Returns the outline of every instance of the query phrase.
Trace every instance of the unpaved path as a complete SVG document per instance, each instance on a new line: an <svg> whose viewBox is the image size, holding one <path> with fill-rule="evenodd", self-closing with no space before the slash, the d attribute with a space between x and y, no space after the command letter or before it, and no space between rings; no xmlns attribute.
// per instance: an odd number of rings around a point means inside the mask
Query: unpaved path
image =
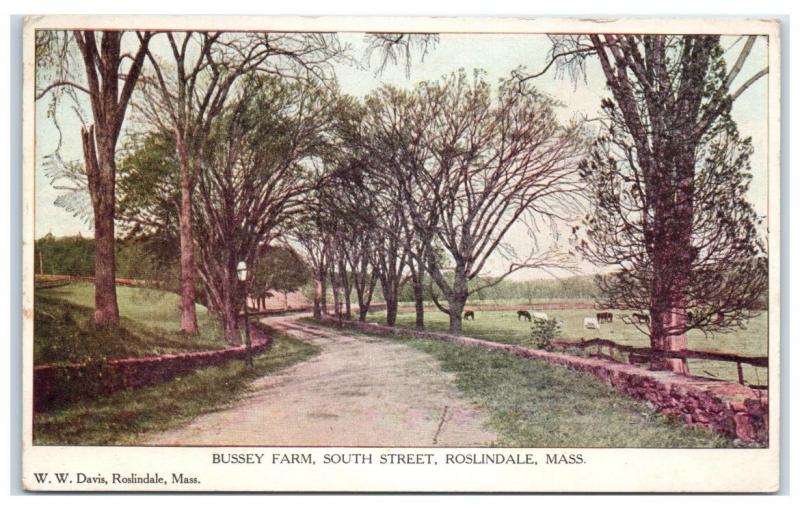
<svg viewBox="0 0 800 510"><path fill-rule="evenodd" d="M321 353L313 358L255 381L250 395L227 409L199 417L181 428L143 438L144 444L177 445L327 446L479 446L492 445L497 436L485 426L488 417L460 394L455 385L453 374L442 371L438 361L431 356L400 343L363 336L354 336L334 330L298 323L295 316L264 319L267 324L322 347Z"/></svg>

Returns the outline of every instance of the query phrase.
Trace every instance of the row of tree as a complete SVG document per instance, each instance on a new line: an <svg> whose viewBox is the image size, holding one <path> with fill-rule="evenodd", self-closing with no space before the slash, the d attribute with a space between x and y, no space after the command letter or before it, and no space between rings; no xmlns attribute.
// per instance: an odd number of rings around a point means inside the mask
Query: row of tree
<svg viewBox="0 0 800 510"><path fill-rule="evenodd" d="M460 332L463 307L471 295L501 282L507 275L524 268L549 268L568 265L567 255L551 245L534 243L530 253L516 254L505 236L514 225L527 225L533 240L542 242L536 224L570 216L578 208L580 185L575 169L582 154L581 133L578 124L562 124L556 119L554 102L531 87L504 80L494 92L480 71L468 76L463 70L406 91L385 86L369 94L350 116L325 184L310 197L299 239L311 256L322 299L327 279L346 296L353 287L359 303L359 316L363 321L375 286L379 282L387 308L387 324L394 324L402 282L410 278L414 289L418 327L424 327L424 297L426 289L438 307L449 315L451 332ZM510 263L494 278L481 278L491 257L504 254Z"/></svg>
<svg viewBox="0 0 800 510"><path fill-rule="evenodd" d="M70 99L81 120L84 160L79 168L66 164L55 170L74 183L76 192L90 191L96 245L95 268L96 285L95 318L97 323L116 322L119 318L114 282L115 219L120 219L140 235L169 237L177 227L180 250L181 286L181 329L188 334L198 333L195 311L197 278L201 280L211 306L222 316L228 341L235 341L237 302L243 299L236 283L235 266L240 259L253 263L279 233L275 228L288 217L311 181L302 175L314 170L300 163L316 150L324 125L316 124L335 99L317 84L331 79L330 62L346 55L337 38L329 34L290 34L201 32L163 33L110 31L37 32L38 98L52 97L51 115L55 118L62 98ZM131 101L135 104L132 133L141 133L158 155L138 155L152 165L130 164L129 180L117 191L117 141ZM167 51L152 51L157 40ZM87 98L91 115L82 115ZM124 204L116 204L119 190ZM177 164L178 172L171 172L171 163Z"/></svg>
<svg viewBox="0 0 800 510"><path fill-rule="evenodd" d="M730 115L731 104L768 70L737 80L757 38L741 37L738 56L729 68L718 36L612 35L554 36L550 62L542 73L526 76L520 69L493 89L482 72L455 72L406 90L383 85L361 100L337 93L332 64L351 58L334 34L79 32L37 32L38 97L51 96L53 117L65 96L80 108L87 95L91 116L83 120L84 165L60 164L60 172L90 193L95 229L96 322L118 321L114 282L115 219L127 235L160 240L180 251L181 328L188 334L196 333L197 281L210 307L220 315L228 341L237 342L238 311L246 297L235 276L238 260L254 267L273 244L293 245L302 251L316 283L315 314L321 315L330 286L337 309L349 314L353 294L363 321L378 284L387 306L387 323L394 324L401 288L412 282L418 328L423 328L426 295L450 318L450 331L458 333L466 300L524 268L575 269L576 255L558 239L565 224L572 224L572 247L597 266L616 268L599 279L604 306L650 311L652 345L661 352L686 348L686 330L732 328L751 315L766 287L766 262L755 213L745 197L749 181L750 140L740 138ZM603 117L592 123L558 121L555 101L530 84L552 66L577 78L591 58L599 62L612 97L603 102ZM371 34L370 51L382 51L383 63L414 51L427 52L436 39L430 35ZM118 176L117 142L130 102L135 106ZM530 249L523 253L509 239L527 233ZM681 361L664 357L659 366L683 372ZM488 266L505 259L505 268L486 279Z"/></svg>

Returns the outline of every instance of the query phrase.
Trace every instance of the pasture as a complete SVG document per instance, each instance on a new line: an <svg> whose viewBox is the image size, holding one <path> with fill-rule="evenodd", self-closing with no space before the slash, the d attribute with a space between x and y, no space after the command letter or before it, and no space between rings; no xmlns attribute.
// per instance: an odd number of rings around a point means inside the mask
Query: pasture
<svg viewBox="0 0 800 510"><path fill-rule="evenodd" d="M563 321L559 338L569 340L604 338L621 344L639 347L649 347L648 335L632 324L625 324L619 318L620 314L629 312L610 310L614 315L613 323L600 324L600 329L592 330L583 328L583 318L594 317L597 311L593 309L574 309L570 310L546 311L548 317L554 317ZM763 313L748 322L746 329L733 332L704 335L702 331L690 331L688 335L688 348L694 350L726 352L749 356L767 356L767 314ZM518 320L516 310L504 311L475 311L475 320L463 321L463 335L500 342L524 345L529 342L531 334L531 323ZM691 375L737 381L736 365L732 363L700 360L689 360ZM425 322L428 330L444 332L448 331L448 316L438 311L426 311ZM752 384L766 384L768 370L743 364L745 382ZM397 318L397 326L413 328L416 316L412 313L400 313ZM384 323L385 312L375 312L368 316L368 321ZM537 311L533 306L530 311ZM524 305L519 309L527 309Z"/></svg>

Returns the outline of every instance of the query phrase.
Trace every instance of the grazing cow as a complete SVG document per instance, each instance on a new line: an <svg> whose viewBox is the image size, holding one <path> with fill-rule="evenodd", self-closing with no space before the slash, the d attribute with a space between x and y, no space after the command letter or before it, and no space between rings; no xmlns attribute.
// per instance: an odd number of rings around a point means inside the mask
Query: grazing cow
<svg viewBox="0 0 800 510"><path fill-rule="evenodd" d="M636 321L640 323L650 324L650 318L648 314L638 313L634 313L633 316Z"/></svg>
<svg viewBox="0 0 800 510"><path fill-rule="evenodd" d="M545 322L549 320L549 318L546 313L540 312L531 312L531 314L533 321L540 322Z"/></svg>
<svg viewBox="0 0 800 510"><path fill-rule="evenodd" d="M596 316L598 323L612 323L613 321L613 314L610 312L600 312L596 314Z"/></svg>
<svg viewBox="0 0 800 510"><path fill-rule="evenodd" d="M524 310L520 310L516 312L518 316L518 321L523 319L524 318L529 322L533 321L529 312Z"/></svg>
<svg viewBox="0 0 800 510"><path fill-rule="evenodd" d="M475 316L474 311L465 311L463 315L464 320L474 320L475 318Z"/></svg>
<svg viewBox="0 0 800 510"><path fill-rule="evenodd" d="M600 325L599 322L596 317L587 317L583 319L583 324L586 329L600 329Z"/></svg>

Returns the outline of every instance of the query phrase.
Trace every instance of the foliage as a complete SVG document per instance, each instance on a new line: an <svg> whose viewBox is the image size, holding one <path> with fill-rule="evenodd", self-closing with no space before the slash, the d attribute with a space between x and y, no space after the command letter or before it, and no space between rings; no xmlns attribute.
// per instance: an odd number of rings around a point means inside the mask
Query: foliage
<svg viewBox="0 0 800 510"><path fill-rule="evenodd" d="M271 297L270 290L281 292L293 292L307 283L309 279L309 269L304 260L291 248L279 246L270 246L259 256L252 270L252 279L250 285L250 294L255 297Z"/></svg>
<svg viewBox="0 0 800 510"><path fill-rule="evenodd" d="M536 320L531 327L531 335L530 342L535 348L549 350L552 348L551 341L559 337L561 329L557 319L553 318L550 318L546 320Z"/></svg>
<svg viewBox="0 0 800 510"><path fill-rule="evenodd" d="M34 242L35 270L37 274L47 274L85 276L94 274L94 239L80 236L66 236L57 238L50 233Z"/></svg>
<svg viewBox="0 0 800 510"><path fill-rule="evenodd" d="M79 236L71 236L57 237L48 234L34 242L35 274L86 276L94 276L94 265L95 239ZM164 254L157 248L154 240L144 238L133 240L118 240L115 244L115 255L117 270L117 277L165 282L165 288L172 288L170 271L175 271L160 258Z"/></svg>
<svg viewBox="0 0 800 510"><path fill-rule="evenodd" d="M284 234L289 224L303 208L306 196L316 184L321 170L318 166L319 158L329 147L326 132L333 118L330 111L338 106L338 97L331 91L308 83L290 81L282 78L252 74L244 78L243 86L215 125L206 148L203 169L197 176L197 193L193 200L194 233L198 275L202 281L212 309L218 313L224 325L226 338L232 342L238 341L236 311L242 308L244 296L236 277L236 263L243 260L252 268L259 255L270 243Z"/></svg>
<svg viewBox="0 0 800 510"><path fill-rule="evenodd" d="M598 280L606 297L603 306L648 310L652 347L660 351L682 350L686 343L685 333L693 328L710 331L741 327L750 316L767 284L766 265L756 225L759 221L745 197L749 181L749 140L741 140L729 112L735 100L769 71L767 66L742 81L738 79L759 37L742 35L729 49L723 49L719 34L659 35L588 34L555 36L550 65L574 78L584 73L586 58L597 57L611 97L602 101L601 133L580 169L592 200L590 213L585 217L586 236L579 234L579 251L595 265L616 267L616 272ZM657 357L651 366L683 373L687 368L685 361ZM727 56L734 46L739 55L728 63Z"/></svg>
<svg viewBox="0 0 800 510"><path fill-rule="evenodd" d="M147 242L158 259L166 263L177 263L177 255L179 251L178 228L178 216L180 207L179 168L175 152L175 139L173 134L167 131L156 131L140 136L135 136L128 140L124 148L124 156L119 164L117 186L119 197L117 204L117 217L122 235L129 239L141 240Z"/></svg>
<svg viewBox="0 0 800 510"><path fill-rule="evenodd" d="M382 241L404 244L404 251L389 250L396 261L408 257L412 267L422 277L426 271L438 289L430 296L440 305L436 294L441 293L449 305L440 309L450 314L452 331L459 331L463 306L470 294L499 283L505 276L527 267L564 267L566 257L549 243L546 248L536 227L537 221L545 224L572 212L579 187L572 168L580 151L581 129L576 123L560 124L555 115L556 102L534 88L503 80L494 92L480 70L470 76L462 70L436 81L419 83L411 92L386 86L371 93L365 100L366 111L362 136L369 171L371 195L376 198L375 215L386 227L378 229ZM513 224L525 224L536 248L527 254L517 254L504 238ZM475 281L492 255L501 255L509 262L507 271L480 286ZM446 276L452 270L452 282Z"/></svg>
<svg viewBox="0 0 800 510"><path fill-rule="evenodd" d="M675 333L696 329L715 331L741 327L752 315L766 291L767 269L764 246L759 239L758 227L762 222L746 198L751 177L749 159L752 149L749 139L741 139L729 118L714 137L698 148L697 164L693 172L693 219L690 227L692 237L683 304L687 313L683 328ZM586 242L578 249L595 263L618 264L618 271L598 276L597 283L602 292L604 307L650 309L658 253L665 251L663 246L657 249L652 238L653 211L647 205L654 193L639 183L647 177L623 155L630 142L619 130L611 129L595 141L591 157L581 167L583 176L593 194L594 212L586 218ZM629 211L642 211L642 219L637 221ZM675 278L676 267L665 273ZM614 105L606 104L610 112Z"/></svg>

